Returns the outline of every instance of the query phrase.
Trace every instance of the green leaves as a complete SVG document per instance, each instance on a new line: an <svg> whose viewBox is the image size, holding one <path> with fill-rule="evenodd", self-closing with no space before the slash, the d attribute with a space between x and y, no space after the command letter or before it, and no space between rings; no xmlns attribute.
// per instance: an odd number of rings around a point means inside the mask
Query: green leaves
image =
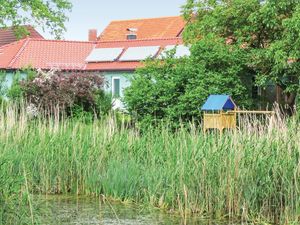
<svg viewBox="0 0 300 225"><path fill-rule="evenodd" d="M24 24L37 25L41 26L44 29L49 28L52 34L54 34L58 38L62 33L65 29L64 24L67 20L66 12L71 10L72 4L67 0L4 0L0 0L0 27L11 26L15 26L17 27Z"/></svg>
<svg viewBox="0 0 300 225"><path fill-rule="evenodd" d="M191 56L187 58L176 59L171 54L162 61L158 60L153 62L146 62L146 66L138 70L132 81L132 85L125 92L125 99L128 109L133 115L137 115L137 120L143 122L145 121L155 123L158 121L167 120L176 127L180 122L199 121L201 117L200 107L210 94L231 94L240 107L249 107L249 90L243 82L251 82L251 78L244 65L245 57L244 50L233 46L224 45L224 39L216 37L215 35L210 35L195 43L194 43L191 49Z"/></svg>
<svg viewBox="0 0 300 225"><path fill-rule="evenodd" d="M300 69L299 63L300 55L300 0L293 0L289 1L283 0L269 0L262 2L255 0L229 0L215 1L195 1L188 1L183 8L183 12L188 22L184 35L185 40L190 43L194 43L211 33L226 39L227 44L241 48L245 48L245 57L248 58L245 62L245 66L254 72L256 79L256 83L261 86L268 85L271 81L282 88L286 95L295 95L299 87ZM294 105L294 99L287 104Z"/></svg>

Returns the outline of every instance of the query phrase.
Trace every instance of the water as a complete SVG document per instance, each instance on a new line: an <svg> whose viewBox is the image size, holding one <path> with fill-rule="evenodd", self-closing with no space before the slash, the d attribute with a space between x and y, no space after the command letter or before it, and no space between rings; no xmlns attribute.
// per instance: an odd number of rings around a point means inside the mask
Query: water
<svg viewBox="0 0 300 225"><path fill-rule="evenodd" d="M104 202L97 198L88 198L64 196L46 196L48 197L43 197L38 206L40 215L42 215L39 219L41 224L55 224L60 225L71 224L75 225L88 224L94 224L113 225L117 224L126 225L167 225L184 224L184 220L180 216L172 215L157 210L153 210L143 208L128 204L127 205L109 202L104 203ZM204 224L202 225L211 224L199 218L188 218L185 224Z"/></svg>

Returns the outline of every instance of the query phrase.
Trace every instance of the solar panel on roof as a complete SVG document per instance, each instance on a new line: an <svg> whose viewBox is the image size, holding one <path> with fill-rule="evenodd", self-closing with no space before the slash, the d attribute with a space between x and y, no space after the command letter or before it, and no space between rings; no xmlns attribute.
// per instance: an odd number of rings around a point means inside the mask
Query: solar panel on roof
<svg viewBox="0 0 300 225"><path fill-rule="evenodd" d="M176 51L174 57L177 58L188 56L190 56L190 51L189 47L182 45L177 45L179 46L173 45L169 45L167 46L166 46L164 50L160 55L159 57L160 59L167 56L167 52L168 52L176 48Z"/></svg>
<svg viewBox="0 0 300 225"><path fill-rule="evenodd" d="M126 50L124 54L120 57L120 61L141 61L147 59L148 57L152 57L153 58L158 52L160 48L160 46L148 46L144 47L131 47Z"/></svg>
<svg viewBox="0 0 300 225"><path fill-rule="evenodd" d="M124 48L95 48L97 49L93 49L89 56L86 58L86 62L110 62L114 61L119 57L122 52Z"/></svg>

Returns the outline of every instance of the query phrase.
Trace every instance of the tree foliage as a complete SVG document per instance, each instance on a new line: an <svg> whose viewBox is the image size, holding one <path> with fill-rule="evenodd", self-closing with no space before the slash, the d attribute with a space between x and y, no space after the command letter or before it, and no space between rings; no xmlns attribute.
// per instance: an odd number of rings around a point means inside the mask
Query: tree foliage
<svg viewBox="0 0 300 225"><path fill-rule="evenodd" d="M249 94L250 91L244 83L251 78L248 74L247 70L244 66L244 50L233 46L224 45L224 39L211 35L194 44L192 48L190 57L178 59L174 57L174 51L170 53L164 60L147 61L145 67L139 69L134 76L131 86L125 90L125 101L130 112L137 116L137 120L144 122L154 122L164 120L168 120L178 125L179 121L187 122L193 120L199 120L201 116L200 108L206 99L211 94L231 94L241 107L250 105Z"/></svg>
<svg viewBox="0 0 300 225"><path fill-rule="evenodd" d="M67 19L65 12L71 10L72 5L69 0L33 0L35 1L27 0L0 0L0 27L11 26L16 27L16 33L23 33L27 31L20 29L19 25L25 24L38 25L44 28L49 28L52 33L59 37L65 29L64 23Z"/></svg>
<svg viewBox="0 0 300 225"><path fill-rule="evenodd" d="M184 15L188 23L184 35L186 41L192 43L206 35L213 33L219 36L227 39L228 43L247 49L249 54L247 65L255 71L258 85L265 86L271 81L275 83L283 89L287 97L287 102L290 106L294 104L297 91L299 86L300 68L299 62L300 56L299 50L300 46L300 0L294 0L290 1L282 0L268 0L264 1L252 0L188 0L186 4L183 8Z"/></svg>

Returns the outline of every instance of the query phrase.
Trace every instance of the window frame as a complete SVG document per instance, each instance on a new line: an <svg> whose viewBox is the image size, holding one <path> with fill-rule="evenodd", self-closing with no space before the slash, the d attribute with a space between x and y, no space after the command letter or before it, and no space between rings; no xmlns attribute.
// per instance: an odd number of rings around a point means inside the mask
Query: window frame
<svg viewBox="0 0 300 225"><path fill-rule="evenodd" d="M112 97L115 98L120 98L121 96L121 78L119 77L112 77ZM115 94L115 85L114 80L119 80L119 94L117 97Z"/></svg>

